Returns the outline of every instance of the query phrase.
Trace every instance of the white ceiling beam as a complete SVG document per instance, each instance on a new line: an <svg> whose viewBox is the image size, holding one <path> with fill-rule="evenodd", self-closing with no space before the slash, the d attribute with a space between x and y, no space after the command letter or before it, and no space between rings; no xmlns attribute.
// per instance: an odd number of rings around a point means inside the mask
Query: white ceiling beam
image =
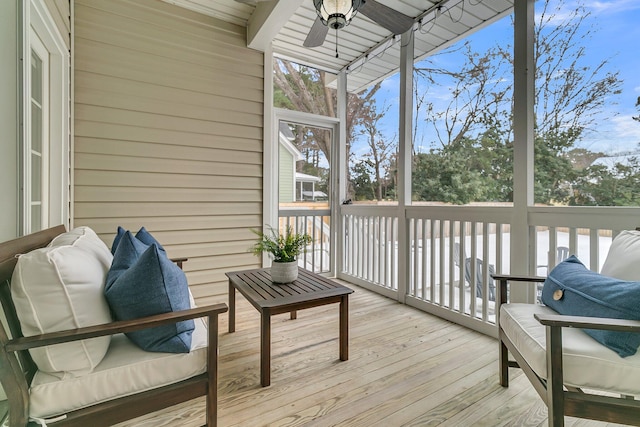
<svg viewBox="0 0 640 427"><path fill-rule="evenodd" d="M302 4L304 0L273 0L258 2L254 12L249 19L247 27L247 47L264 52L271 43L274 38L288 21L294 13Z"/></svg>

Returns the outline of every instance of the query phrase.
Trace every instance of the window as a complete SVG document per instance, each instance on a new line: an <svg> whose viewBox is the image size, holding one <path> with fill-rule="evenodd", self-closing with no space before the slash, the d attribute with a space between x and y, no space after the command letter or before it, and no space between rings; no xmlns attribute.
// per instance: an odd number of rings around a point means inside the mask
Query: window
<svg viewBox="0 0 640 427"><path fill-rule="evenodd" d="M47 197L49 193L43 190L48 188L49 161L48 156L48 120L50 107L49 102L49 56L45 47L35 33L31 36L31 58L30 77L31 81L29 98L30 102L30 130L25 142L25 150L27 157L24 192L28 207L26 211L26 223L30 225L30 232L37 231L49 226L47 216L42 213L48 211Z"/></svg>
<svg viewBox="0 0 640 427"><path fill-rule="evenodd" d="M275 107L295 111L305 112L313 114L335 118L337 107L337 98L335 86L337 76L331 73L295 63L281 58L273 58L274 82L274 97L273 102Z"/></svg>
<svg viewBox="0 0 640 427"><path fill-rule="evenodd" d="M54 225L63 224L68 225L69 219L69 52L45 5L42 0L32 0L26 4L24 12L23 54L24 64L22 79L22 139L21 192L21 234L28 234Z"/></svg>

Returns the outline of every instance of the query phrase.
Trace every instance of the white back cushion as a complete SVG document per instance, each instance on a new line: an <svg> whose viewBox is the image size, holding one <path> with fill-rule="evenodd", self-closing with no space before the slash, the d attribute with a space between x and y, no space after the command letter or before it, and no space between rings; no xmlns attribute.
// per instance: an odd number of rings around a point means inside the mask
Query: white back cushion
<svg viewBox="0 0 640 427"><path fill-rule="evenodd" d="M601 274L607 276L629 281L640 281L640 231L630 230L625 230L615 237L610 248L606 259L601 270Z"/></svg>
<svg viewBox="0 0 640 427"><path fill-rule="evenodd" d="M104 286L106 275L111 263L112 256L108 248L89 227L79 227L54 239L49 246L20 256L13 274L11 289L13 299L24 335L28 336L89 326L111 322L111 316L104 294ZM66 343L29 350L39 370L61 376L77 376L86 374L92 371L105 355L110 342L110 336L70 343Z"/></svg>

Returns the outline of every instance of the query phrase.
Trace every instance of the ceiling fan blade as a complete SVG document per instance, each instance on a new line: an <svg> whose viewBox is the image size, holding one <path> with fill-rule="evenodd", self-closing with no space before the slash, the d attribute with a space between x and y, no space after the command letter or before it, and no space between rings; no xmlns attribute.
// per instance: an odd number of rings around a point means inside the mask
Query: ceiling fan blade
<svg viewBox="0 0 640 427"><path fill-rule="evenodd" d="M304 47L317 47L323 44L328 32L328 27L323 24L319 17L317 17L308 34L303 44Z"/></svg>
<svg viewBox="0 0 640 427"><path fill-rule="evenodd" d="M402 34L411 28L414 23L414 19L374 0L366 0L358 10L361 13L381 26L389 30L394 34Z"/></svg>

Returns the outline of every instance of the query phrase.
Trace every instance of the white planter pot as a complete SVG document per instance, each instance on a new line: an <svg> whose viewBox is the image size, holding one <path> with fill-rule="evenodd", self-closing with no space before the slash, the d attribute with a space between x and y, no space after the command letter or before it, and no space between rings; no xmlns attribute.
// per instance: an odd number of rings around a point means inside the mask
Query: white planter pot
<svg viewBox="0 0 640 427"><path fill-rule="evenodd" d="M293 261L291 262L273 262L270 270L271 274L272 281L275 283L290 283L297 279L298 275L298 261Z"/></svg>

